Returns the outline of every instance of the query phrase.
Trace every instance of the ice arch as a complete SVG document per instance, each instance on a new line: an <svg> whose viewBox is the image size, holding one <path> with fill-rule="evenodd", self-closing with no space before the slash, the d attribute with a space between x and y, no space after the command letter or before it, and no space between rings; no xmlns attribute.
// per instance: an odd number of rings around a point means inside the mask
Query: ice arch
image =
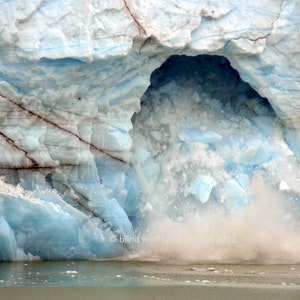
<svg viewBox="0 0 300 300"><path fill-rule="evenodd" d="M196 205L187 213L192 213L196 208L203 209L207 203L216 202L230 210L246 206L251 200L250 182L254 176L264 177L267 184L279 188L296 170L295 157L289 158L291 151L286 144L282 121L276 115L267 99L263 98L246 83L242 81L237 71L233 69L226 57L202 55L193 57L176 55L171 57L152 73L151 84L141 100L141 111L133 117L133 157L142 187L151 206L155 207L155 214L161 209L166 209L164 202L169 202L171 214L184 213L184 206ZM282 168L290 159L293 166L290 174L283 179ZM297 200L297 187L296 177L292 176L294 189L293 198Z"/></svg>

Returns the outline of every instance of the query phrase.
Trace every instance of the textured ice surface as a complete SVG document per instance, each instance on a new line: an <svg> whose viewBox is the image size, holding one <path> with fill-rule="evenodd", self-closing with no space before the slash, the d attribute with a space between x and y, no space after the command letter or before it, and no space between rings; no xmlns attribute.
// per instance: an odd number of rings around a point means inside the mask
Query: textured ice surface
<svg viewBox="0 0 300 300"><path fill-rule="evenodd" d="M121 237L134 238L137 229L148 217L142 214L153 209L180 217L188 211L217 201L233 212L232 207L242 207L250 201L249 183L252 176L259 174L271 185L285 193L295 202L299 193L297 160L300 154L299 129L299 1L247 1L235 0L213 1L131 1L127 0L99 1L68 0L63 2L37 0L27 1L0 1L0 166L1 170L0 223L0 256L1 260L31 259L37 256L44 259L61 259L111 257L120 255L132 247L127 243L119 243ZM144 97L140 100L149 85L151 73L169 57L176 54L195 55L219 55L227 58L243 79L254 88L256 93L235 77L220 75L219 65L228 66L226 61L203 56L191 61L185 58L170 58L175 65L180 62L180 67L161 76L153 74L151 85ZM166 192L162 181L169 187L164 205L154 197L150 202L148 197L154 191ZM143 109L135 121L134 130L130 119L140 108L140 102ZM183 195L189 204L180 204L179 195ZM190 78L182 75L185 68L191 72ZM207 70L211 70L209 78L205 78ZM183 207L176 209L175 201ZM197 67L202 62L203 69Z"/></svg>

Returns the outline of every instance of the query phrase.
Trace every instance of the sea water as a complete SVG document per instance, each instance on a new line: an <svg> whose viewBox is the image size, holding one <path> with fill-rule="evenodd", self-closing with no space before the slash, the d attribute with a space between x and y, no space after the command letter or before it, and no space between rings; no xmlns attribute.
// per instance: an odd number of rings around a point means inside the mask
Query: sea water
<svg viewBox="0 0 300 300"><path fill-rule="evenodd" d="M0 291L1 299L118 299L182 299L186 298L193 299L255 299L299 299L300 293L300 264L269 265L249 264L188 264L178 261L153 262L137 261L62 261L60 262L26 262L4 263L0 264Z"/></svg>

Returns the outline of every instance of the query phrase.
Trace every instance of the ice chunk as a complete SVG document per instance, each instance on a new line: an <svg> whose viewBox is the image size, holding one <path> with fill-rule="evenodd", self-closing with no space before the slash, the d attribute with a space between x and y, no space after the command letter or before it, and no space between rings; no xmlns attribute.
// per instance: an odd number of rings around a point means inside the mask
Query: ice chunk
<svg viewBox="0 0 300 300"><path fill-rule="evenodd" d="M207 202L210 196L212 189L216 183L216 181L210 176L203 176L192 186L191 190L191 194L195 196L197 200L198 200L202 203L203 203Z"/></svg>
<svg viewBox="0 0 300 300"><path fill-rule="evenodd" d="M240 162L247 165L261 165L271 160L273 156L274 152L271 146L266 142L264 142L258 139L256 139L247 143L245 147L241 150L241 154L239 158L239 162Z"/></svg>
<svg viewBox="0 0 300 300"><path fill-rule="evenodd" d="M197 129L184 129L179 132L178 136L180 140L185 142L188 143L198 143L213 144L221 141L223 138L221 135L211 130L206 130L202 131Z"/></svg>
<svg viewBox="0 0 300 300"><path fill-rule="evenodd" d="M280 181L279 188L281 191L286 191L291 190L291 189L288 184L284 181L282 181L284 180Z"/></svg>

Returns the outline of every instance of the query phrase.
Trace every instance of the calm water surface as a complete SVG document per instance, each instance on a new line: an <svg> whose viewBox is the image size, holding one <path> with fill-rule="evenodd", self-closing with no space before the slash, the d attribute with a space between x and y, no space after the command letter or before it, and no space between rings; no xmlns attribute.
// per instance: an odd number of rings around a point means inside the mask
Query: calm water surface
<svg viewBox="0 0 300 300"><path fill-rule="evenodd" d="M151 262L101 261L63 261L61 262L32 262L0 263L0 299L143 299L256 299L300 299L300 264L283 265L223 264L188 264Z"/></svg>

